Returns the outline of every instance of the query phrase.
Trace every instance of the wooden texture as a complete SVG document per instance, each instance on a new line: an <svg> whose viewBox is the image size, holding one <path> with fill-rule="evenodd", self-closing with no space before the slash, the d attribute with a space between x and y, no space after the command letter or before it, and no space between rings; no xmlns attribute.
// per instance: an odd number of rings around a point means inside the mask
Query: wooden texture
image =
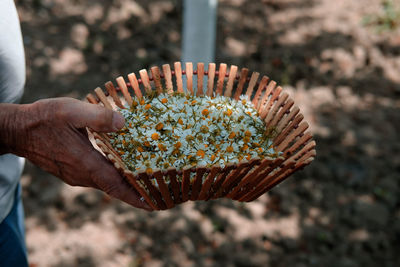
<svg viewBox="0 0 400 267"><path fill-rule="evenodd" d="M116 89L111 81L110 81L106 83L105 84L106 90L107 90L109 94L113 99L114 103L120 108L124 108L124 107L121 102L119 96L118 97Z"/></svg>
<svg viewBox="0 0 400 267"><path fill-rule="evenodd" d="M227 68L227 65L223 63L221 63L219 69L218 79L217 82L216 95L222 95L223 91L225 76Z"/></svg>
<svg viewBox="0 0 400 267"><path fill-rule="evenodd" d="M135 73L132 73L128 74L128 79L132 87L137 98L140 99L142 98L142 93L140 89L138 81L136 76Z"/></svg>
<svg viewBox="0 0 400 267"><path fill-rule="evenodd" d="M175 76L176 78L177 91L181 93L184 93L182 77L182 70L181 63L179 62L175 62L174 65Z"/></svg>
<svg viewBox="0 0 400 267"><path fill-rule="evenodd" d="M95 93L100 100L103 104L105 108L112 110L113 109L112 106L109 102L102 89L98 87L99 88L94 89Z"/></svg>
<svg viewBox="0 0 400 267"><path fill-rule="evenodd" d="M155 66L151 68L152 77L155 85L155 87L158 93L163 93L163 88L161 83L160 70L157 66Z"/></svg>
<svg viewBox="0 0 400 267"><path fill-rule="evenodd" d="M166 89L169 94L172 94L173 92L173 88L172 77L171 68L169 64L164 64L162 67L164 75Z"/></svg>
<svg viewBox="0 0 400 267"><path fill-rule="evenodd" d="M126 84L124 78L120 76L116 80L119 87L126 101L129 106L129 108L132 104L132 98L129 92Z"/></svg>
<svg viewBox="0 0 400 267"><path fill-rule="evenodd" d="M196 95L199 96L203 95L204 93L203 87L204 71L204 63L201 63L201 62L197 64L197 90Z"/></svg>
<svg viewBox="0 0 400 267"><path fill-rule="evenodd" d="M260 73L256 72L253 72L248 85L246 92L246 96L251 100L252 98L253 91L259 77Z"/></svg>
<svg viewBox="0 0 400 267"><path fill-rule="evenodd" d="M186 64L186 68L187 86L187 92L192 95L194 95L193 84L193 64L191 62L187 62Z"/></svg>
<svg viewBox="0 0 400 267"><path fill-rule="evenodd" d="M215 63L210 63L208 66L208 77L207 88L206 95L208 96L212 96L213 94L214 87L215 69L216 67Z"/></svg>
<svg viewBox="0 0 400 267"><path fill-rule="evenodd" d="M241 73L239 79L239 80L234 97L237 101L242 93L244 86L246 82L249 70L250 69L244 68L241 69Z"/></svg>
<svg viewBox="0 0 400 267"><path fill-rule="evenodd" d="M148 94L152 92L152 88L150 83L150 79L149 78L148 73L147 71L143 69L144 70L140 70L139 72L141 79L143 85L146 93Z"/></svg>
<svg viewBox="0 0 400 267"><path fill-rule="evenodd" d="M224 96L229 97L231 97L234 83L236 76L236 72L237 74L238 67L234 65L233 64L230 68L227 84L226 89L224 95Z"/></svg>

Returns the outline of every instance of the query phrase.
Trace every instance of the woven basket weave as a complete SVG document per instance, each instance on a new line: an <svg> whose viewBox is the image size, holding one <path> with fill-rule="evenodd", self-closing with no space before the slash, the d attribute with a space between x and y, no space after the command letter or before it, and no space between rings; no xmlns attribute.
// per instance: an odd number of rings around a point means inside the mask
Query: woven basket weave
<svg viewBox="0 0 400 267"><path fill-rule="evenodd" d="M153 174L141 173L134 175L125 165L118 154L111 146L108 135L91 131L100 149L124 177L141 195L146 202L155 210L169 209L180 203L190 200L207 200L225 197L240 201L248 202L256 199L293 173L309 164L316 157L315 143L312 139L312 135L307 131L308 125L303 119L299 109L277 83L264 76L259 80L260 73L256 72L250 74L248 68L242 68L239 72L237 66L231 65L228 73L226 64L221 63L217 72L215 63L210 63L206 72L203 63L198 63L195 72L192 63L186 62L184 71L180 62L175 62L173 71L168 63L162 66L162 73L159 67L151 67L151 78L146 70L139 70L140 79L133 73L128 75L128 83L121 77L116 78L117 86L110 82L105 83L106 93L100 88L94 89L95 95L89 94L86 99L91 103L102 105L108 109L125 108L123 103L132 104L132 93L139 98L155 90L160 93L166 88L168 93L176 92L185 92L199 96L204 95L212 96L214 94L238 99L241 94L247 95L255 106L266 125L266 130L273 128L277 133L272 141L276 151L282 152L280 157L274 159L268 158L262 159L256 158L235 164L229 164L223 168L217 165L210 168L200 167L186 167L181 171L171 168L165 171L155 170ZM197 90L193 89L193 75L197 75ZM186 86L183 85L182 75L186 75Z"/></svg>

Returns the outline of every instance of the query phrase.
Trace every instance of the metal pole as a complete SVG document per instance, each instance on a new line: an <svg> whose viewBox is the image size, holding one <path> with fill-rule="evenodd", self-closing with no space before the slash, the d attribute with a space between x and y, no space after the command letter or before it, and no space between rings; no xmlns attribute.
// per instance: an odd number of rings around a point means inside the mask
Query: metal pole
<svg viewBox="0 0 400 267"><path fill-rule="evenodd" d="M217 0L184 0L183 34L183 39L182 37L183 44L182 61L185 62L189 61L195 64L198 62L203 62L207 64L214 61L215 50L216 28Z"/></svg>

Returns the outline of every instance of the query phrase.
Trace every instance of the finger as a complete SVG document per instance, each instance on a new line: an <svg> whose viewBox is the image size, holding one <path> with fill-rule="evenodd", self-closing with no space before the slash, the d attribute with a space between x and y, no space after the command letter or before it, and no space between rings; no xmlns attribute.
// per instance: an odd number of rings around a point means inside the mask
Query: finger
<svg viewBox="0 0 400 267"><path fill-rule="evenodd" d="M106 193L112 197L119 199L135 207L151 211L152 209L143 199L137 192L134 188L130 186L118 172L111 163L110 163L98 152L94 150L92 154L92 160L88 160L87 164L90 164L89 169L91 169L92 177L93 182L97 185L96 187Z"/></svg>
<svg viewBox="0 0 400 267"><path fill-rule="evenodd" d="M66 113L68 117L67 118L72 125L77 128L81 128L88 127L98 132L106 132L117 131L124 126L125 120L123 116L118 112L107 109L101 106L83 102L77 100L71 101L70 105L63 106L64 108L69 110Z"/></svg>

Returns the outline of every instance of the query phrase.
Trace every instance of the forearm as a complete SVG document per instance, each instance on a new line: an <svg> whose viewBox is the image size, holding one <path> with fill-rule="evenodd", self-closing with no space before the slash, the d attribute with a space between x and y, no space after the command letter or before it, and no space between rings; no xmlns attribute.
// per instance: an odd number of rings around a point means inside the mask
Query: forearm
<svg viewBox="0 0 400 267"><path fill-rule="evenodd" d="M26 123L29 118L27 115L27 111L28 105L21 105L15 104L1 103L0 106L0 154L11 153L19 154L18 152L18 148L25 145L26 141L19 137L24 133Z"/></svg>

